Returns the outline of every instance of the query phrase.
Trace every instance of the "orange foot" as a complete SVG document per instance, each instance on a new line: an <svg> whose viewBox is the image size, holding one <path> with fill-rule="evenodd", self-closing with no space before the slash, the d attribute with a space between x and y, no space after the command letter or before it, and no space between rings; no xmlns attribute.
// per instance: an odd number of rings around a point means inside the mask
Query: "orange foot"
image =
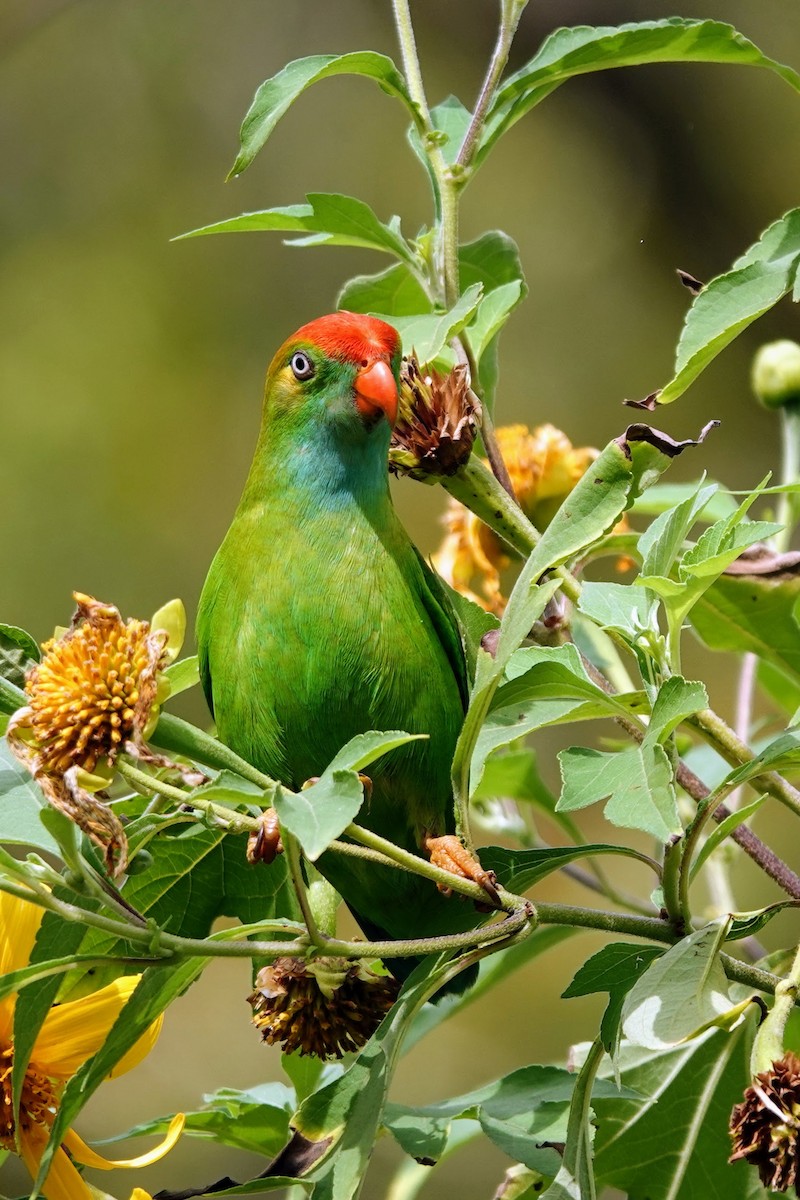
<svg viewBox="0 0 800 1200"><path fill-rule="evenodd" d="M423 846L429 853L432 864L454 875L472 880L482 887L491 901L494 908L502 909L502 903L496 886L497 882L493 872L488 872L484 870L476 857L468 851L459 838L454 835L435 837L429 835L424 838ZM438 885L443 892L450 895L450 890L444 885Z"/></svg>
<svg viewBox="0 0 800 1200"><path fill-rule="evenodd" d="M279 854L283 853L283 846L281 840L277 811L273 808L269 808L261 813L261 824L259 829L251 833L248 839L246 854L247 859L251 864L260 863L271 864Z"/></svg>

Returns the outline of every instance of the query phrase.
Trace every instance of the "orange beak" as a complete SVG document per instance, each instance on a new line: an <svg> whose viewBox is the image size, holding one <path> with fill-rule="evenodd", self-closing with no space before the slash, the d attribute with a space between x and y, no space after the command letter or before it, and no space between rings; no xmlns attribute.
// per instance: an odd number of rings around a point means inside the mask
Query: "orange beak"
<svg viewBox="0 0 800 1200"><path fill-rule="evenodd" d="M396 423L398 406L398 391L396 382L390 366L384 359L376 359L360 369L355 377L355 402L358 410L365 419L373 419L380 414L384 415L392 427Z"/></svg>

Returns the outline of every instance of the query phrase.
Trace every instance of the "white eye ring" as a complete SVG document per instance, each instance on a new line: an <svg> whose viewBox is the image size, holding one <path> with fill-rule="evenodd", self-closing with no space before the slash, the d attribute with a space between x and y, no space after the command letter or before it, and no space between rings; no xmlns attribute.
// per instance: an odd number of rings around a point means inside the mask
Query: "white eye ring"
<svg viewBox="0 0 800 1200"><path fill-rule="evenodd" d="M290 361L290 365L295 378L300 381L308 380L314 375L315 371L314 365L310 359L305 353L298 351L293 354Z"/></svg>

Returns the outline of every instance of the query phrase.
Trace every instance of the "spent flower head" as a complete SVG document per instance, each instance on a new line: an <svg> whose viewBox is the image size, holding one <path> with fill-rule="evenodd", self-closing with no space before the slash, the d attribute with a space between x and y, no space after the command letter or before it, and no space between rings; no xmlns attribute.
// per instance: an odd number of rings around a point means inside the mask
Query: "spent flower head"
<svg viewBox="0 0 800 1200"><path fill-rule="evenodd" d="M730 1130L733 1141L733 1152L729 1161L734 1162L743 1159L757 1167L761 1181L770 1190L783 1192L793 1186L798 1196L798 1170L800 1166L800 1146L797 1141L800 1130L800 1058L788 1051L767 1070L758 1074L745 1092L743 1100L733 1108L730 1120Z"/></svg>
<svg viewBox="0 0 800 1200"><path fill-rule="evenodd" d="M90 794L103 789L110 780L116 758L126 745L141 746L156 722L160 704L168 694L168 682L162 671L177 654L186 625L182 602L175 600L158 612L151 623L138 620L123 621L117 608L80 593L74 593L77 609L70 626L44 644L42 660L28 674L25 687L27 704L12 716L8 729L9 745L36 778L50 802L63 811L105 850L109 868L118 872L125 866L125 839L119 822L110 809Z"/></svg>
<svg viewBox="0 0 800 1200"><path fill-rule="evenodd" d="M56 1005L49 1010L33 1045L23 1079L18 1116L13 1112L12 1077L15 1049L13 1033L17 995L13 993L0 999L0 1148L22 1157L32 1177L36 1179L66 1083L101 1046L139 983L140 975L122 977L93 993ZM130 1160L108 1161L86 1145L74 1130L70 1128L52 1158L44 1186L45 1200L93 1200L95 1194L77 1169L75 1162L100 1169L145 1167L163 1157L177 1141L185 1121L182 1113L173 1117L164 1140L156 1149ZM26 900L0 892L0 975L27 967L44 910ZM137 1065L155 1045L161 1026L160 1017L115 1066L110 1077L121 1075ZM136 1188L130 1200L142 1200L148 1194Z"/></svg>
<svg viewBox="0 0 800 1200"><path fill-rule="evenodd" d="M481 415L480 403L470 387L468 367L464 364L457 365L445 375L429 367L422 368L413 355L404 358L401 372L399 414L393 433L389 457L389 468L396 474L406 474L421 480L453 474L469 460Z"/></svg>
<svg viewBox="0 0 800 1200"><path fill-rule="evenodd" d="M379 974L370 968L364 960L352 961L340 958L322 957L307 961L298 958L281 957L260 971L256 978L256 989L248 999L253 1009L253 1020L266 1043L280 1045L285 1053L297 1051L324 1059L339 1058L346 1052L357 1050L367 1042L393 1004L399 989L397 981L387 974Z"/></svg>

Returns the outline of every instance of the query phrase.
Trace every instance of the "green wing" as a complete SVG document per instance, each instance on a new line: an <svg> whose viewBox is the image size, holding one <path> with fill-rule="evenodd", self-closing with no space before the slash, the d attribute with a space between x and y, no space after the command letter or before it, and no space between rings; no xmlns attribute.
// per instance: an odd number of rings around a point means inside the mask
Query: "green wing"
<svg viewBox="0 0 800 1200"><path fill-rule="evenodd" d="M470 687L465 650L456 616L442 581L414 546L414 551L421 570L421 582L420 595L427 614L450 663L459 688L463 706L465 711L468 705Z"/></svg>

